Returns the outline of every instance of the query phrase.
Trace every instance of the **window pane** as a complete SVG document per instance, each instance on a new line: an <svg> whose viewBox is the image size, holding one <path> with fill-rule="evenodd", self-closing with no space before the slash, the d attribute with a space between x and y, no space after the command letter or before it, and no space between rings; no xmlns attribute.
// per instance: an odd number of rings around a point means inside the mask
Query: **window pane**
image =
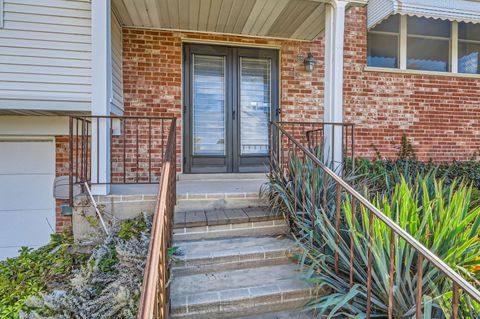
<svg viewBox="0 0 480 319"><path fill-rule="evenodd" d="M368 33L368 42L367 65L370 66L377 67L394 68L398 68L398 36L394 35L388 35L372 33Z"/></svg>
<svg viewBox="0 0 480 319"><path fill-rule="evenodd" d="M460 39L480 41L480 24L466 23L461 22L460 24L459 22L459 37Z"/></svg>
<svg viewBox="0 0 480 319"><path fill-rule="evenodd" d="M225 155L225 57L197 55L193 55L193 153L196 155Z"/></svg>
<svg viewBox="0 0 480 319"><path fill-rule="evenodd" d="M409 37L407 42L407 69L436 71L442 71L446 72L449 71L449 41L445 40L440 40L420 38L415 38Z"/></svg>
<svg viewBox="0 0 480 319"><path fill-rule="evenodd" d="M410 17L409 15L407 24L408 34L413 35L417 35L434 36L450 38L451 32L451 22L442 20L428 18Z"/></svg>
<svg viewBox="0 0 480 319"><path fill-rule="evenodd" d="M379 31L386 32L399 33L400 23L400 15L393 15L388 18L376 26L371 30L375 31Z"/></svg>
<svg viewBox="0 0 480 319"><path fill-rule="evenodd" d="M269 59L240 58L240 82L241 132L241 155L263 155L268 154L269 137L268 134L268 126L270 117L271 101L271 63Z"/></svg>
<svg viewBox="0 0 480 319"><path fill-rule="evenodd" d="M459 60L458 71L461 73L480 74L480 44L472 43L465 43L459 42Z"/></svg>

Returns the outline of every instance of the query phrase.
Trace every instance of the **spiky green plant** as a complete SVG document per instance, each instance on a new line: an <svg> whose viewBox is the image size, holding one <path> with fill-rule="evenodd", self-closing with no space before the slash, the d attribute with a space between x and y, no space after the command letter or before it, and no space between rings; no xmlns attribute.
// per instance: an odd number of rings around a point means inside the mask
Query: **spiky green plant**
<svg viewBox="0 0 480 319"><path fill-rule="evenodd" d="M308 309L315 309L318 314L333 317L363 317L366 310L366 289L368 245L367 231L369 223L369 214L363 208L358 211L357 218L352 219L350 200L346 195L342 199L342 220L339 246L339 273L335 272L334 251L338 248L335 241L337 233L333 223L332 213L335 209L335 185L327 179L327 210L320 204L323 196L323 173L319 168L314 172L311 161L304 161L292 156L288 163L288 170L280 169L274 162L269 184L264 190L274 207L284 212L291 222L293 233L304 250L303 256L299 256L302 268L307 269L305 278L323 288L328 288L330 293L313 301ZM454 183L446 187L430 174L423 178L419 176L396 177L399 182L377 194L372 200L377 207L475 285L479 286L478 274L471 270L479 266L480 244L478 237L480 222L480 208L470 209L471 188ZM395 243L394 318L411 318L415 313L415 294L417 282L416 262L418 257L414 250L401 239L396 238ZM390 258L390 229L378 219L373 222L373 242L374 252L372 292L373 312L375 317L385 317L387 313L389 284L388 273ZM426 318L448 317L451 297L451 283L432 265L424 260L423 267L424 312ZM461 300L461 318L479 318L480 309L464 295ZM349 279L350 259L350 235L354 240L354 285L350 287ZM367 182L361 187L369 187Z"/></svg>

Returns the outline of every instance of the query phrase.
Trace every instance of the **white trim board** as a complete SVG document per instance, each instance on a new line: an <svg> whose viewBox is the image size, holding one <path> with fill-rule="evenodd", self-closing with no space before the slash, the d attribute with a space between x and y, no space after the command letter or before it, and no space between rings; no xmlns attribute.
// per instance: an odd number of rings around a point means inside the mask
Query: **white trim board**
<svg viewBox="0 0 480 319"><path fill-rule="evenodd" d="M363 71L370 72L377 72L392 73L408 75L431 76L453 77L458 78L465 78L480 79L480 74L456 73L450 72L430 71L418 70L406 69L390 68L376 67L366 66Z"/></svg>
<svg viewBox="0 0 480 319"><path fill-rule="evenodd" d="M52 116L9 116L0 116L0 137L11 136L36 136L34 137L43 136L67 135L69 134L69 122L68 117Z"/></svg>

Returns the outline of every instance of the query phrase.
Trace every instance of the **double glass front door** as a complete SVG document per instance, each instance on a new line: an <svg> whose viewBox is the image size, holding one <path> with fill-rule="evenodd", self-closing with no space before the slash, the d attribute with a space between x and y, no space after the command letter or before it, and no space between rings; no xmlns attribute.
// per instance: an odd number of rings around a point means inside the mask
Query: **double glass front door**
<svg viewBox="0 0 480 319"><path fill-rule="evenodd" d="M184 81L184 120L185 124L184 141L185 150L184 171L189 173L240 172L264 172L268 164L269 146L269 121L277 118L278 94L278 51L272 50L202 45L186 45L184 55L185 68Z"/></svg>

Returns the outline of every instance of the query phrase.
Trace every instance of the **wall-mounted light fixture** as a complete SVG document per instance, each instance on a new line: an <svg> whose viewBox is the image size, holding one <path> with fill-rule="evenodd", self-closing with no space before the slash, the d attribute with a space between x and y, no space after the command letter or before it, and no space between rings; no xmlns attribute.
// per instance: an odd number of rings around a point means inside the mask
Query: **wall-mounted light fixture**
<svg viewBox="0 0 480 319"><path fill-rule="evenodd" d="M299 63L303 63L305 71L309 73L313 72L314 69L316 64L315 58L313 56L312 52L308 52L306 58L303 54L299 54L297 58Z"/></svg>
<svg viewBox="0 0 480 319"><path fill-rule="evenodd" d="M311 52L308 52L307 59L306 57L304 61L305 71L309 73L313 72L313 71L315 67L316 62Z"/></svg>

